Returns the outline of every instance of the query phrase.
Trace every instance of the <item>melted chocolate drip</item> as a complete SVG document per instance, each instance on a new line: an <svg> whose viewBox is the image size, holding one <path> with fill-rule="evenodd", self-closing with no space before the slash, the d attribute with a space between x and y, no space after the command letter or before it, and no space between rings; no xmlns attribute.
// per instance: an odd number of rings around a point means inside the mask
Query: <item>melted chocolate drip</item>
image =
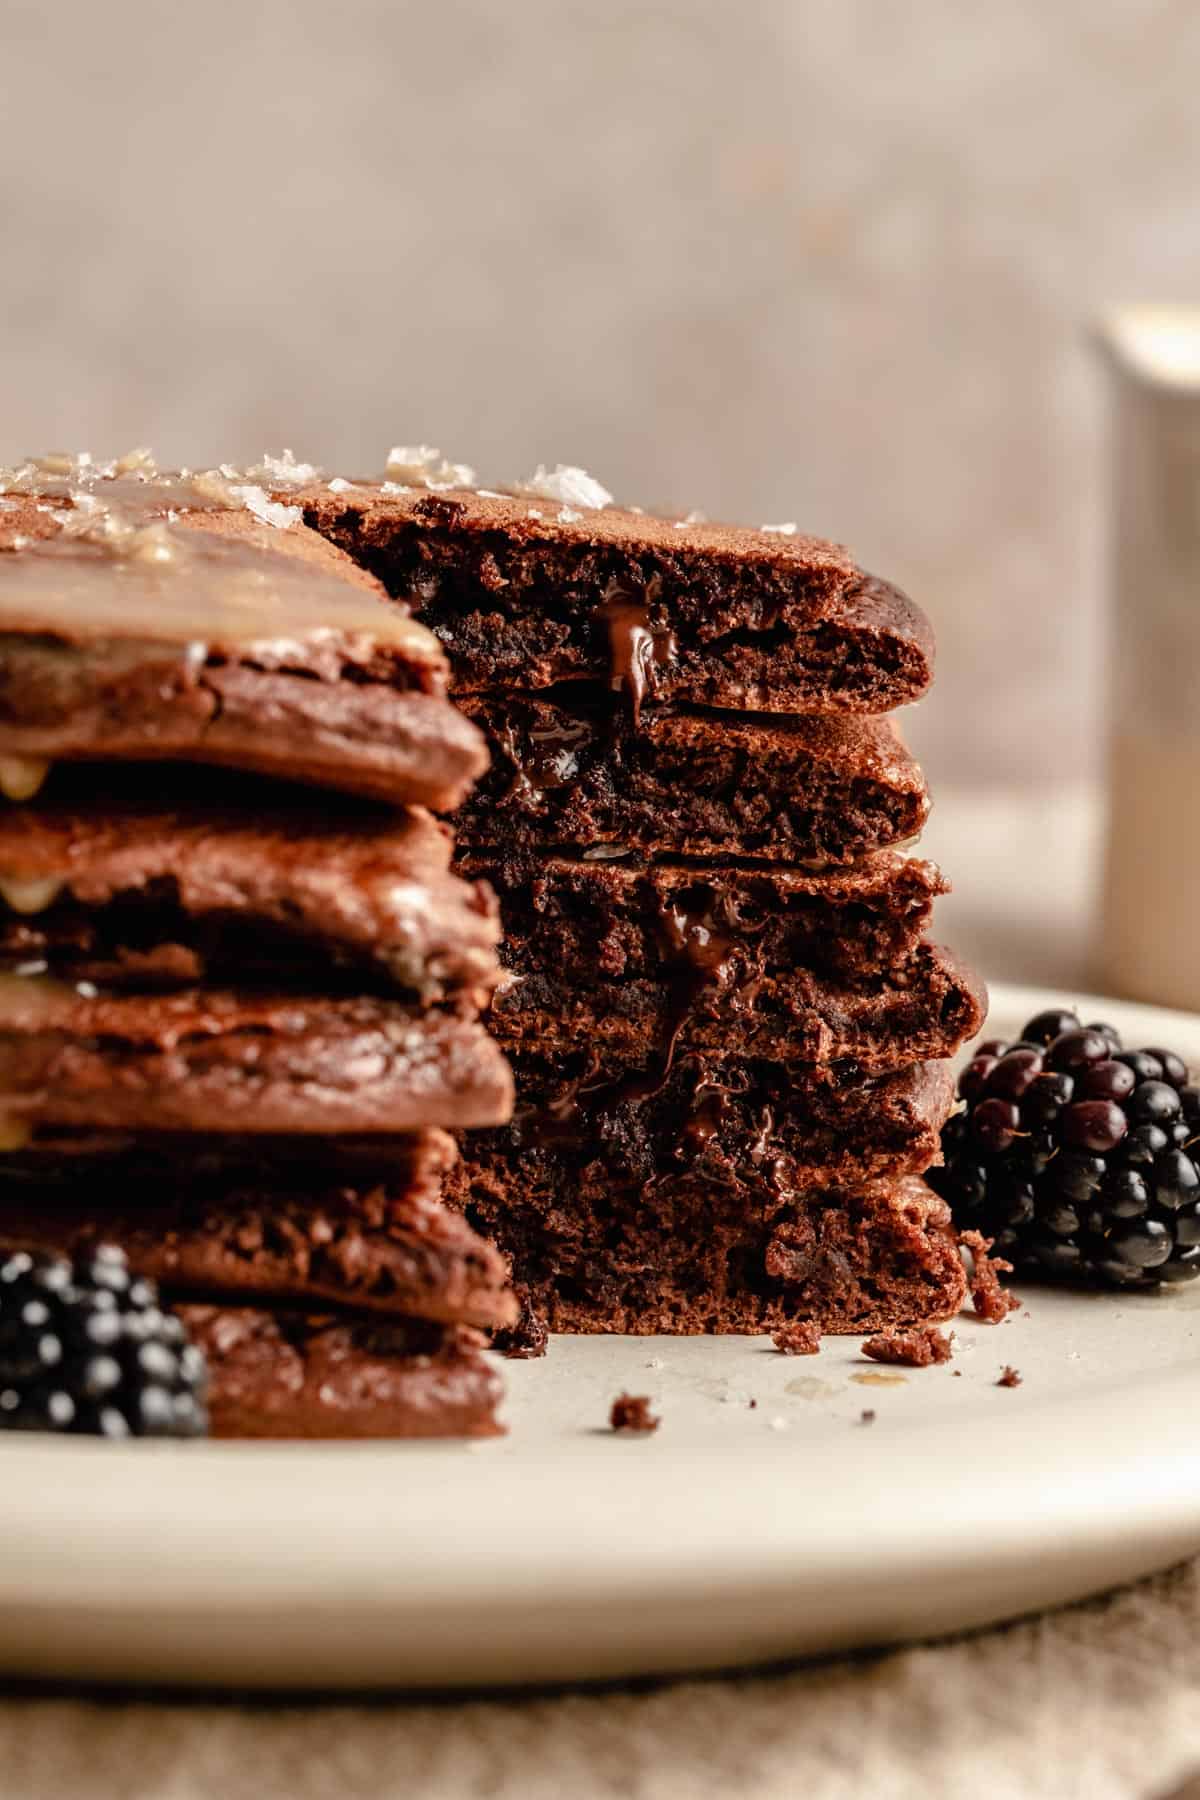
<svg viewBox="0 0 1200 1800"><path fill-rule="evenodd" d="M675 977L678 1007L688 1010L702 994L730 992L737 972L738 950L745 957L752 940L766 928L766 918L750 923L739 912L736 895L728 889L701 883L660 899L659 928L664 957ZM729 996L735 1008L752 1004L764 977L761 970Z"/></svg>
<svg viewBox="0 0 1200 1800"><path fill-rule="evenodd" d="M732 977L731 958L736 940L733 932L715 917L714 896L711 888L699 887L678 892L663 902L660 912L660 924L666 955L684 973L688 989L725 988Z"/></svg>
<svg viewBox="0 0 1200 1800"><path fill-rule="evenodd" d="M689 1014L701 993L727 990L735 975L734 951L758 930L739 919L731 896L702 883L661 899L660 924L664 958L673 980L674 992L661 1043L645 1069L614 1078L598 1076L599 1058L593 1051L587 1069L548 1104L539 1109L520 1109L519 1123L536 1140L580 1147L586 1140L588 1119L597 1120L625 1105L652 1099L662 1091L676 1067L678 1041ZM694 1087L689 1116L680 1132L679 1152L701 1149L719 1132L730 1096L739 1089L715 1079L703 1060L691 1052L686 1064L694 1073Z"/></svg>
<svg viewBox="0 0 1200 1800"><path fill-rule="evenodd" d="M701 1149L719 1133L727 1112L730 1097L736 1090L727 1084L716 1081L701 1066L693 1095L691 1116L683 1128L680 1149Z"/></svg>
<svg viewBox="0 0 1200 1800"><path fill-rule="evenodd" d="M594 1082L600 1063L599 1054L593 1050L583 1071L542 1107L517 1105L512 1122L514 1132L519 1138L527 1132L533 1143L551 1143L561 1146L576 1147L584 1140L585 1110L581 1103L581 1097L603 1089L607 1084Z"/></svg>
<svg viewBox="0 0 1200 1800"><path fill-rule="evenodd" d="M644 599L638 600L614 582L596 612L608 631L610 667L610 686L615 694L623 694L628 701L635 730L640 723L641 708L648 691L653 694L657 667L674 662L678 652L676 637L669 628L651 628L649 607L658 594L657 582L653 579L647 585Z"/></svg>
<svg viewBox="0 0 1200 1800"><path fill-rule="evenodd" d="M570 785L579 776L579 751L590 739L593 731L586 720L573 721L564 716L552 723L530 728L522 741L512 719L505 724L500 746L513 765L515 773L505 801L537 806L544 792Z"/></svg>
<svg viewBox="0 0 1200 1800"><path fill-rule="evenodd" d="M751 1161L763 1174L773 1198L777 1204L784 1204L794 1199L794 1190L783 1178L784 1161L782 1157L770 1153L769 1145L775 1126L773 1110L769 1105L764 1106L756 1135L749 1152Z"/></svg>

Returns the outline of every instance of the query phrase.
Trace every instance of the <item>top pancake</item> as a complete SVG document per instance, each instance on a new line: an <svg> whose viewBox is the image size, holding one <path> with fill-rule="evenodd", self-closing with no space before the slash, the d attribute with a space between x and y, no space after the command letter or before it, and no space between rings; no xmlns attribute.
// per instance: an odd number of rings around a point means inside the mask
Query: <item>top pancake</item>
<svg viewBox="0 0 1200 1800"><path fill-rule="evenodd" d="M455 692L517 686L543 688L565 680L602 680L626 691L636 710L644 697L775 712L883 712L919 698L932 680L933 638L927 619L902 592L861 572L841 547L798 533L793 525L759 529L668 519L614 506L560 505L537 494L426 486L418 482L311 484L293 492L307 522L374 573L434 631L451 657Z"/></svg>
<svg viewBox="0 0 1200 1800"><path fill-rule="evenodd" d="M35 789L40 768L55 759L180 759L224 764L363 793L397 804L457 805L487 762L480 736L445 702L446 660L432 636L405 612L385 604L378 583L301 524L298 511L273 504L258 489L216 477L174 477L47 473L29 465L0 475L0 747L5 790L20 798Z"/></svg>

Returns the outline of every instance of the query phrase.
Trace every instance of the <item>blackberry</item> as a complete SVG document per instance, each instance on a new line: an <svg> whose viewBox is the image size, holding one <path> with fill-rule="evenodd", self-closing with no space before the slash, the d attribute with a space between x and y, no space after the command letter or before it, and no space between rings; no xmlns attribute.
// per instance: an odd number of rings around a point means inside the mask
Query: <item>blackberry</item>
<svg viewBox="0 0 1200 1800"><path fill-rule="evenodd" d="M1013 1044L996 1039L980 1045L958 1082L962 1105L943 1130L944 1167L930 1171L928 1180L950 1204L960 1229L975 1229L994 1239L996 1251L1022 1270L1056 1278L1137 1288L1186 1281L1200 1273L1200 1087L1192 1086L1183 1060L1161 1047L1126 1050L1112 1025L1084 1024L1074 1012L1056 1008L1036 1015Z"/></svg>
<svg viewBox="0 0 1200 1800"><path fill-rule="evenodd" d="M73 1263L62 1257L14 1252L0 1259L0 1429L95 1434L114 1439L132 1436L191 1438L207 1433L207 1371L202 1353L188 1341L181 1321L161 1308L154 1283L132 1276L121 1250L105 1245Z"/></svg>

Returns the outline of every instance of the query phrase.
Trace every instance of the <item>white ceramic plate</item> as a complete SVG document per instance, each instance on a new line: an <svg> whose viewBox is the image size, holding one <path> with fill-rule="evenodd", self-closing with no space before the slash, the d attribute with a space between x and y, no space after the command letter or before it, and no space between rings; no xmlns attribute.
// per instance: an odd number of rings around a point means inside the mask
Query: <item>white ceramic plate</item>
<svg viewBox="0 0 1200 1800"><path fill-rule="evenodd" d="M330 1687L540 1682L714 1667L893 1641L981 1624L1069 1600L1159 1569L1200 1548L1200 1284L1159 1296L1074 1295L1032 1290L1028 1308L997 1329L962 1317L953 1364L921 1371L881 1371L860 1358L856 1340L828 1340L817 1358L783 1358L762 1339L556 1339L545 1361L508 1364L510 1437L477 1446L109 1446L89 1441L0 1440L0 1673L212 1684ZM1200 1018L1087 1000L1085 1016L1104 1015L1136 1042L1167 1043L1200 1064ZM611 1400L621 1389L651 1394L664 1422L653 1438L616 1438L604 1428ZM988 1033L1015 1032L1025 1016L1062 996L1000 988ZM1019 1389L995 1386L1003 1363L1021 1369Z"/></svg>

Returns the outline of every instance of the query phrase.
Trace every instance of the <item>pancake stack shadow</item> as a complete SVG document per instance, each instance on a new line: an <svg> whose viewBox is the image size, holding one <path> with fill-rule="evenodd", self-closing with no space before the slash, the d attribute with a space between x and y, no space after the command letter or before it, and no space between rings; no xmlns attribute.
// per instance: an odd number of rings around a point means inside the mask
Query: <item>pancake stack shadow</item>
<svg viewBox="0 0 1200 1800"><path fill-rule="evenodd" d="M446 700L446 658L429 633L388 603L378 584L249 478L162 476L138 456L117 467L55 457L0 474L0 839L0 1250L80 1253L100 1241L122 1245L134 1270L156 1279L209 1359L212 1428L230 1436L438 1436L494 1433L500 1381L480 1349L517 1311L502 1256L441 1200L457 1151L451 1131L502 1124L512 1110L511 1074L478 1017L499 977L495 898L450 872L451 835L427 808L454 808L487 763L482 737Z"/></svg>
<svg viewBox="0 0 1200 1800"><path fill-rule="evenodd" d="M517 1075L517 1107L511 1123L472 1137L448 1182L448 1196L510 1257L530 1347L549 1329L635 1332L763 1331L803 1318L837 1333L947 1318L960 1306L964 1279L948 1210L923 1181L953 1100L949 1057L983 1020L983 992L953 956L926 937L934 901L947 887L936 867L908 853L929 812L927 786L890 714L921 697L932 679L933 638L922 612L894 587L861 572L845 552L786 526L753 530L665 520L615 507L577 470L513 490L430 491L419 466L391 485L315 485L300 496L307 520L380 576L442 640L452 660L454 698L488 735L493 764L457 818L457 869L500 894L506 974L488 1018Z"/></svg>

